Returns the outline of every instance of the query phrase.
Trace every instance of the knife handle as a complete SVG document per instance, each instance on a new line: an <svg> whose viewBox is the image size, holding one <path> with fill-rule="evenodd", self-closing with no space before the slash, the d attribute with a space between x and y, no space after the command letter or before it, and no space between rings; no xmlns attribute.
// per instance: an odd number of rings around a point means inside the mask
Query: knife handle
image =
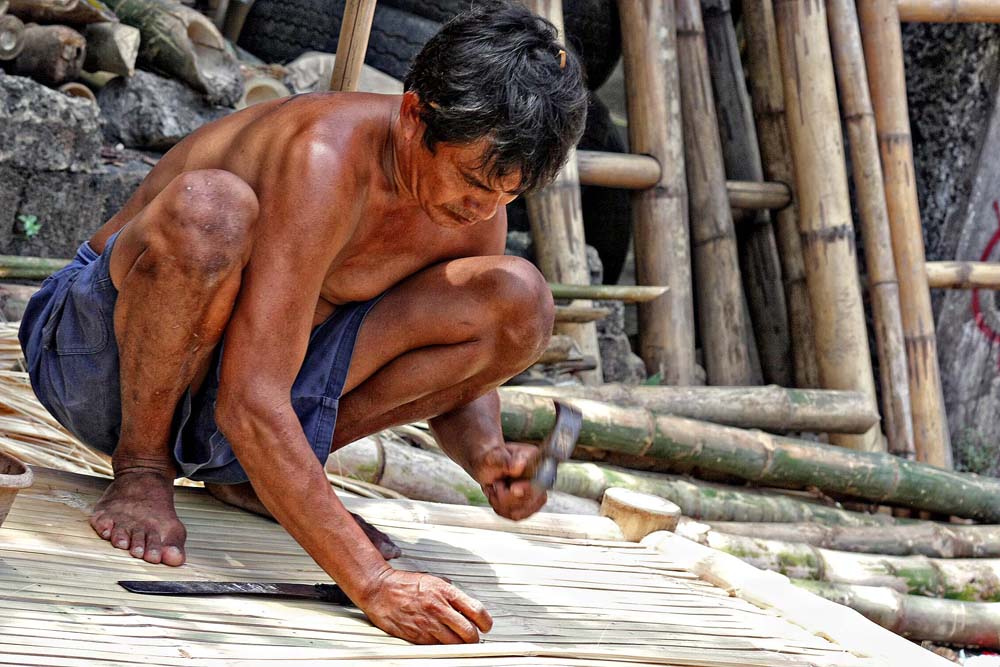
<svg viewBox="0 0 1000 667"><path fill-rule="evenodd" d="M347 595L337 584L324 584L320 583L313 586L322 601L345 606L355 606L353 601Z"/></svg>

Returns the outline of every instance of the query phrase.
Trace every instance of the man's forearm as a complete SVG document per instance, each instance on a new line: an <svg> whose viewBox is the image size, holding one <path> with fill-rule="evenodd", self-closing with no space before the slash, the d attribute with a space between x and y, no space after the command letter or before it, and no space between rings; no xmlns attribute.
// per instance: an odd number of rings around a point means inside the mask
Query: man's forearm
<svg viewBox="0 0 1000 667"><path fill-rule="evenodd" d="M500 422L500 400L497 390L492 390L475 400L441 415L428 420L431 429L445 453L473 476L476 463L488 450L505 445Z"/></svg>

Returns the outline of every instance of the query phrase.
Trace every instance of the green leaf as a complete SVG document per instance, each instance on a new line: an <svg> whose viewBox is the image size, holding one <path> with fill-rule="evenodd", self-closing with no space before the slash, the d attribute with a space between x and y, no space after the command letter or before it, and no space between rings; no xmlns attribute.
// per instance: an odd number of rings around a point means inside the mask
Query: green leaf
<svg viewBox="0 0 1000 667"><path fill-rule="evenodd" d="M657 386L662 384L662 372L658 372L650 376L641 384L648 386Z"/></svg>
<svg viewBox="0 0 1000 667"><path fill-rule="evenodd" d="M29 214L22 214L17 217L17 219L21 224L23 235L29 238L31 238L37 235L41 229L41 224L38 220L37 216Z"/></svg>

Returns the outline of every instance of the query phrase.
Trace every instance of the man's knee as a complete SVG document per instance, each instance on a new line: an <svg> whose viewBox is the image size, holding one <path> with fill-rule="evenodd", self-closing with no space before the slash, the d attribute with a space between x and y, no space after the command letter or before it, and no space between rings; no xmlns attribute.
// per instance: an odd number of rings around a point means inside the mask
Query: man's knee
<svg viewBox="0 0 1000 667"><path fill-rule="evenodd" d="M509 362L514 373L518 372L538 358L549 341L553 327L554 307L550 289L539 271L528 261L514 257L504 257L495 267L484 272L483 279L486 283L484 290L488 295L501 358Z"/></svg>
<svg viewBox="0 0 1000 667"><path fill-rule="evenodd" d="M259 212L258 198L252 188L236 175L224 170L197 170L184 173L176 177L161 194L163 201L161 224L155 225L156 242L168 244L171 257L184 264L184 270L207 277L225 275L242 268L248 260L252 245L253 231Z"/></svg>

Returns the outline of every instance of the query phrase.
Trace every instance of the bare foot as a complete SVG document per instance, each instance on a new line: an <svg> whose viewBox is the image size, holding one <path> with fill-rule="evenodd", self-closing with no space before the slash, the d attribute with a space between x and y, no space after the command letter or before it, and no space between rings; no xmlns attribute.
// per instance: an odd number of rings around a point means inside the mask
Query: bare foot
<svg viewBox="0 0 1000 667"><path fill-rule="evenodd" d="M173 497L173 480L162 474L149 469L121 470L99 500L90 519L91 526L104 539L109 540L114 547L128 551L132 556L156 564L161 563L172 566L179 566L185 562L184 545L187 532L175 513Z"/></svg>
<svg viewBox="0 0 1000 667"><path fill-rule="evenodd" d="M260 515L274 519L270 513L259 499L250 483L225 485L205 483L206 490L214 497L223 502ZM383 558L389 560L400 557L402 553L401 549L385 534L370 524L357 514L351 513L355 520L379 551Z"/></svg>

